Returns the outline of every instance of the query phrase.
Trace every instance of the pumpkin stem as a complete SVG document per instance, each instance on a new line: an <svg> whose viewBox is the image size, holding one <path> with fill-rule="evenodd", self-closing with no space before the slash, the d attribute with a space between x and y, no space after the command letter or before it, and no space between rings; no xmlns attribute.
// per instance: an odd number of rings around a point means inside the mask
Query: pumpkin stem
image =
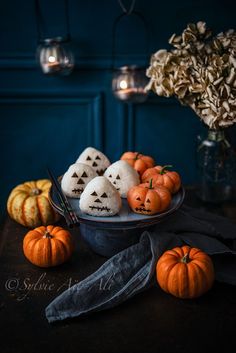
<svg viewBox="0 0 236 353"><path fill-rule="evenodd" d="M50 232L49 231L46 231L43 236L43 238L47 238L50 239L54 237L50 234Z"/></svg>
<svg viewBox="0 0 236 353"><path fill-rule="evenodd" d="M40 194L41 194L42 191L41 190L37 188L33 188L31 191L32 196L36 196Z"/></svg>
<svg viewBox="0 0 236 353"><path fill-rule="evenodd" d="M137 160L140 153L138 151L134 159L135 160Z"/></svg>
<svg viewBox="0 0 236 353"><path fill-rule="evenodd" d="M164 174L166 173L166 169L168 168L172 168L174 166L172 165L166 165L164 166L163 166L159 174L163 175Z"/></svg>
<svg viewBox="0 0 236 353"><path fill-rule="evenodd" d="M150 179L149 188L149 189L153 189L153 184L152 186L153 179Z"/></svg>
<svg viewBox="0 0 236 353"><path fill-rule="evenodd" d="M189 263L190 262L189 253L188 251L181 259L181 262L184 263Z"/></svg>

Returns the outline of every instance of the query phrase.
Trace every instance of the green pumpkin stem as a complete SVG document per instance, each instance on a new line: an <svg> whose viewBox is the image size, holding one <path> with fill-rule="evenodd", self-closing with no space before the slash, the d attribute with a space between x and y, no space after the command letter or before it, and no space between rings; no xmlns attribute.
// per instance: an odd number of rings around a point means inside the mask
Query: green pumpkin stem
<svg viewBox="0 0 236 353"><path fill-rule="evenodd" d="M181 259L181 262L186 264L190 262L189 253L188 251Z"/></svg>
<svg viewBox="0 0 236 353"><path fill-rule="evenodd" d="M138 151L134 159L135 160L137 160L140 153Z"/></svg>
<svg viewBox="0 0 236 353"><path fill-rule="evenodd" d="M149 189L153 189L153 184L152 186L153 179L150 179L149 188Z"/></svg>
<svg viewBox="0 0 236 353"><path fill-rule="evenodd" d="M166 165L164 166L163 166L159 174L163 175L164 174L166 173L166 169L168 168L172 168L174 166L172 165Z"/></svg>

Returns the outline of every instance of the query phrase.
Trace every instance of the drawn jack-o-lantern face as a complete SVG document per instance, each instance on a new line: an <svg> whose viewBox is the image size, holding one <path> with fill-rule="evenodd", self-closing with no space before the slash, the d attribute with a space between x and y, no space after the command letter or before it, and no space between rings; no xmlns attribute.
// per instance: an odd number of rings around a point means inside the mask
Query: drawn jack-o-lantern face
<svg viewBox="0 0 236 353"><path fill-rule="evenodd" d="M103 175L105 171L108 167L110 164L110 162L106 156L101 152L92 147L88 147L83 151L77 160L76 163L81 162L86 164L92 167L96 172L99 176Z"/></svg>
<svg viewBox="0 0 236 353"><path fill-rule="evenodd" d="M71 165L68 170L64 175L61 182L62 191L68 196L74 198L80 198L80 196L84 190L87 184L95 177L96 177L96 172L89 166L85 164L81 163L76 163L72 165Z"/></svg>
<svg viewBox="0 0 236 353"><path fill-rule="evenodd" d="M114 186L119 192L121 196L121 197L126 198L128 190L132 187L139 184L140 183L139 176L136 170L132 167L125 161L121 160L120 160L107 167L109 168L105 171L104 175Z"/></svg>
<svg viewBox="0 0 236 353"><path fill-rule="evenodd" d="M100 176L95 178L89 182L81 196L80 201L80 207L81 211L94 216L110 216L114 215L118 213L121 207L121 198L119 193L109 181L103 176Z"/></svg>

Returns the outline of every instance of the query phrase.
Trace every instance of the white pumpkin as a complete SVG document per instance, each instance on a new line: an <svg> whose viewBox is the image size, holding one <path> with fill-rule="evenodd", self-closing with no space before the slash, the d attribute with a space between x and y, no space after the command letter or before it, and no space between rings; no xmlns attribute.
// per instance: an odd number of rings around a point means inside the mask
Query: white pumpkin
<svg viewBox="0 0 236 353"><path fill-rule="evenodd" d="M103 176L98 176L89 182L86 187L81 196L80 201L80 207L81 211L90 215L95 216L112 216L116 214L120 211L122 204L121 198L119 193L111 183Z"/></svg>
<svg viewBox="0 0 236 353"><path fill-rule="evenodd" d="M105 171L104 176L113 184L120 194L122 198L126 198L127 197L127 193L130 188L139 184L140 184L140 181L139 176L136 170L132 167L125 161L124 160L120 160L107 167L109 168Z"/></svg>
<svg viewBox="0 0 236 353"><path fill-rule="evenodd" d="M81 162L86 164L90 166L96 171L97 175L103 175L108 166L111 164L108 158L100 151L92 147L88 147L81 153L76 162L76 163Z"/></svg>
<svg viewBox="0 0 236 353"><path fill-rule="evenodd" d="M93 178L97 176L95 170L91 167L85 164L81 163L74 163L76 164L71 165L67 171L64 175L61 182L61 187L64 194L70 197L75 198L80 198L80 196L84 190L86 186Z"/></svg>

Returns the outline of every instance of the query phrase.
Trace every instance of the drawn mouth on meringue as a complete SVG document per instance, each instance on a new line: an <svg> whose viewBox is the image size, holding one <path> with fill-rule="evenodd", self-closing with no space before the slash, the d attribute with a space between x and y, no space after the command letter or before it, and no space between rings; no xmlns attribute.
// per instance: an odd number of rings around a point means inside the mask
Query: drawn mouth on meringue
<svg viewBox="0 0 236 353"><path fill-rule="evenodd" d="M95 209L99 211L104 211L104 210L108 212L110 211L110 208L109 208L105 206L101 207L97 206L89 206L90 209L94 210Z"/></svg>
<svg viewBox="0 0 236 353"><path fill-rule="evenodd" d="M77 189L72 189L72 192L80 194L85 190L81 188L75 188Z"/></svg>

